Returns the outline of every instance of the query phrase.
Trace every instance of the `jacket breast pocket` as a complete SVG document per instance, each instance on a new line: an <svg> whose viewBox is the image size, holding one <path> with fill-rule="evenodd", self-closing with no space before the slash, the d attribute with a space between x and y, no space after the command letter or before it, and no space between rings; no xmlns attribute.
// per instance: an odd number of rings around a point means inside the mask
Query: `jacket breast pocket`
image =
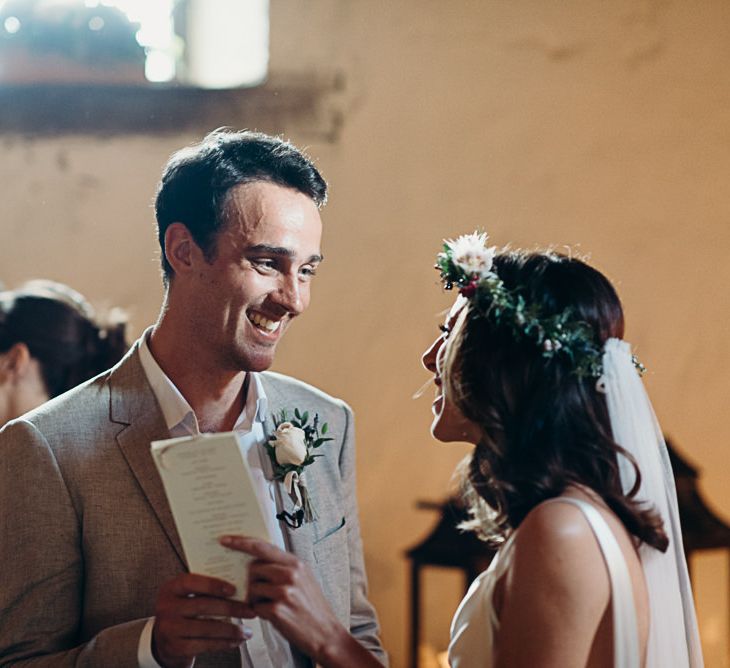
<svg viewBox="0 0 730 668"><path fill-rule="evenodd" d="M321 534L317 534L314 539L314 545L317 545L322 542L326 540L345 527L346 521L344 516L340 518L340 521L322 531Z"/></svg>

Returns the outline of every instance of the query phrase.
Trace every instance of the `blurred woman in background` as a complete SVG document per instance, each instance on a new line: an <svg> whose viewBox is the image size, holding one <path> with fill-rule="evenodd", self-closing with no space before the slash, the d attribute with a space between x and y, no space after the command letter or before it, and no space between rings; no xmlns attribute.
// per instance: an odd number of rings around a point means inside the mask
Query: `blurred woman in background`
<svg viewBox="0 0 730 668"><path fill-rule="evenodd" d="M115 364L127 350L125 335L126 323L121 317L108 324L101 324L97 319L91 306L83 296L66 285L48 280L33 280L16 289L0 292L0 426L68 390Z"/></svg>

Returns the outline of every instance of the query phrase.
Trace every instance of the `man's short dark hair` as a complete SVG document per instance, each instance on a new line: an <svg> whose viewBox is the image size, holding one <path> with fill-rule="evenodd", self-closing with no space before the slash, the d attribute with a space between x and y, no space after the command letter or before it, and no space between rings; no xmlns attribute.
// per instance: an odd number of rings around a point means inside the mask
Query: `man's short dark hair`
<svg viewBox="0 0 730 668"><path fill-rule="evenodd" d="M175 222L184 224L208 260L214 259L217 233L225 226L225 208L230 190L241 184L264 181L294 189L310 197L318 207L324 206L327 198L327 184L309 157L290 143L279 138L257 132L220 129L208 134L200 143L184 148L172 155L163 172L156 196L155 209L163 275L166 285L174 272L165 255L165 234L169 225Z"/></svg>

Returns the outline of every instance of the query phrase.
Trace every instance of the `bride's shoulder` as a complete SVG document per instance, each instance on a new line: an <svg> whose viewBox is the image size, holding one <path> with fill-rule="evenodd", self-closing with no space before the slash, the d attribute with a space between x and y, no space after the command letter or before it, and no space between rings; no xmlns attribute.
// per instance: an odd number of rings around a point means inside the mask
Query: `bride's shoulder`
<svg viewBox="0 0 730 668"><path fill-rule="evenodd" d="M562 554L577 549L580 553L593 547L600 554L592 529L581 509L574 504L570 498L558 497L538 504L526 515L514 537L515 549L530 551L535 548L542 552L548 551L552 548L559 549Z"/></svg>
<svg viewBox="0 0 730 668"><path fill-rule="evenodd" d="M581 510L572 503L560 502L556 499L544 502L533 508L520 525L514 536L512 549L509 579L514 587L539 588L568 599L585 597L586 587L593 591L597 604L609 599L610 587L607 575L602 567L603 557L592 530Z"/></svg>

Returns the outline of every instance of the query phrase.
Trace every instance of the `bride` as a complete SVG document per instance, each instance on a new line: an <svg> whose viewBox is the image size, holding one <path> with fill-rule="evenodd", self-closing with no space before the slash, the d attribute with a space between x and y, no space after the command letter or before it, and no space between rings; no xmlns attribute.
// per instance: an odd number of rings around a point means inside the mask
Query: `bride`
<svg viewBox="0 0 730 668"><path fill-rule="evenodd" d="M449 660L452 668L500 667L695 668L703 665L680 531L673 479L662 435L639 376L643 368L622 338L624 321L620 301L607 278L580 260L550 252L499 251L486 245L486 234L471 234L446 243L436 262L446 288L459 290L439 336L422 358L437 388L431 432L440 441L466 441L476 445L465 472L465 493L472 516L466 528L501 546L489 569L475 580L452 621ZM294 556L252 539L229 537L224 544L253 554L249 600L252 613L270 620L293 643L325 668L380 665L334 620L310 572Z"/></svg>

